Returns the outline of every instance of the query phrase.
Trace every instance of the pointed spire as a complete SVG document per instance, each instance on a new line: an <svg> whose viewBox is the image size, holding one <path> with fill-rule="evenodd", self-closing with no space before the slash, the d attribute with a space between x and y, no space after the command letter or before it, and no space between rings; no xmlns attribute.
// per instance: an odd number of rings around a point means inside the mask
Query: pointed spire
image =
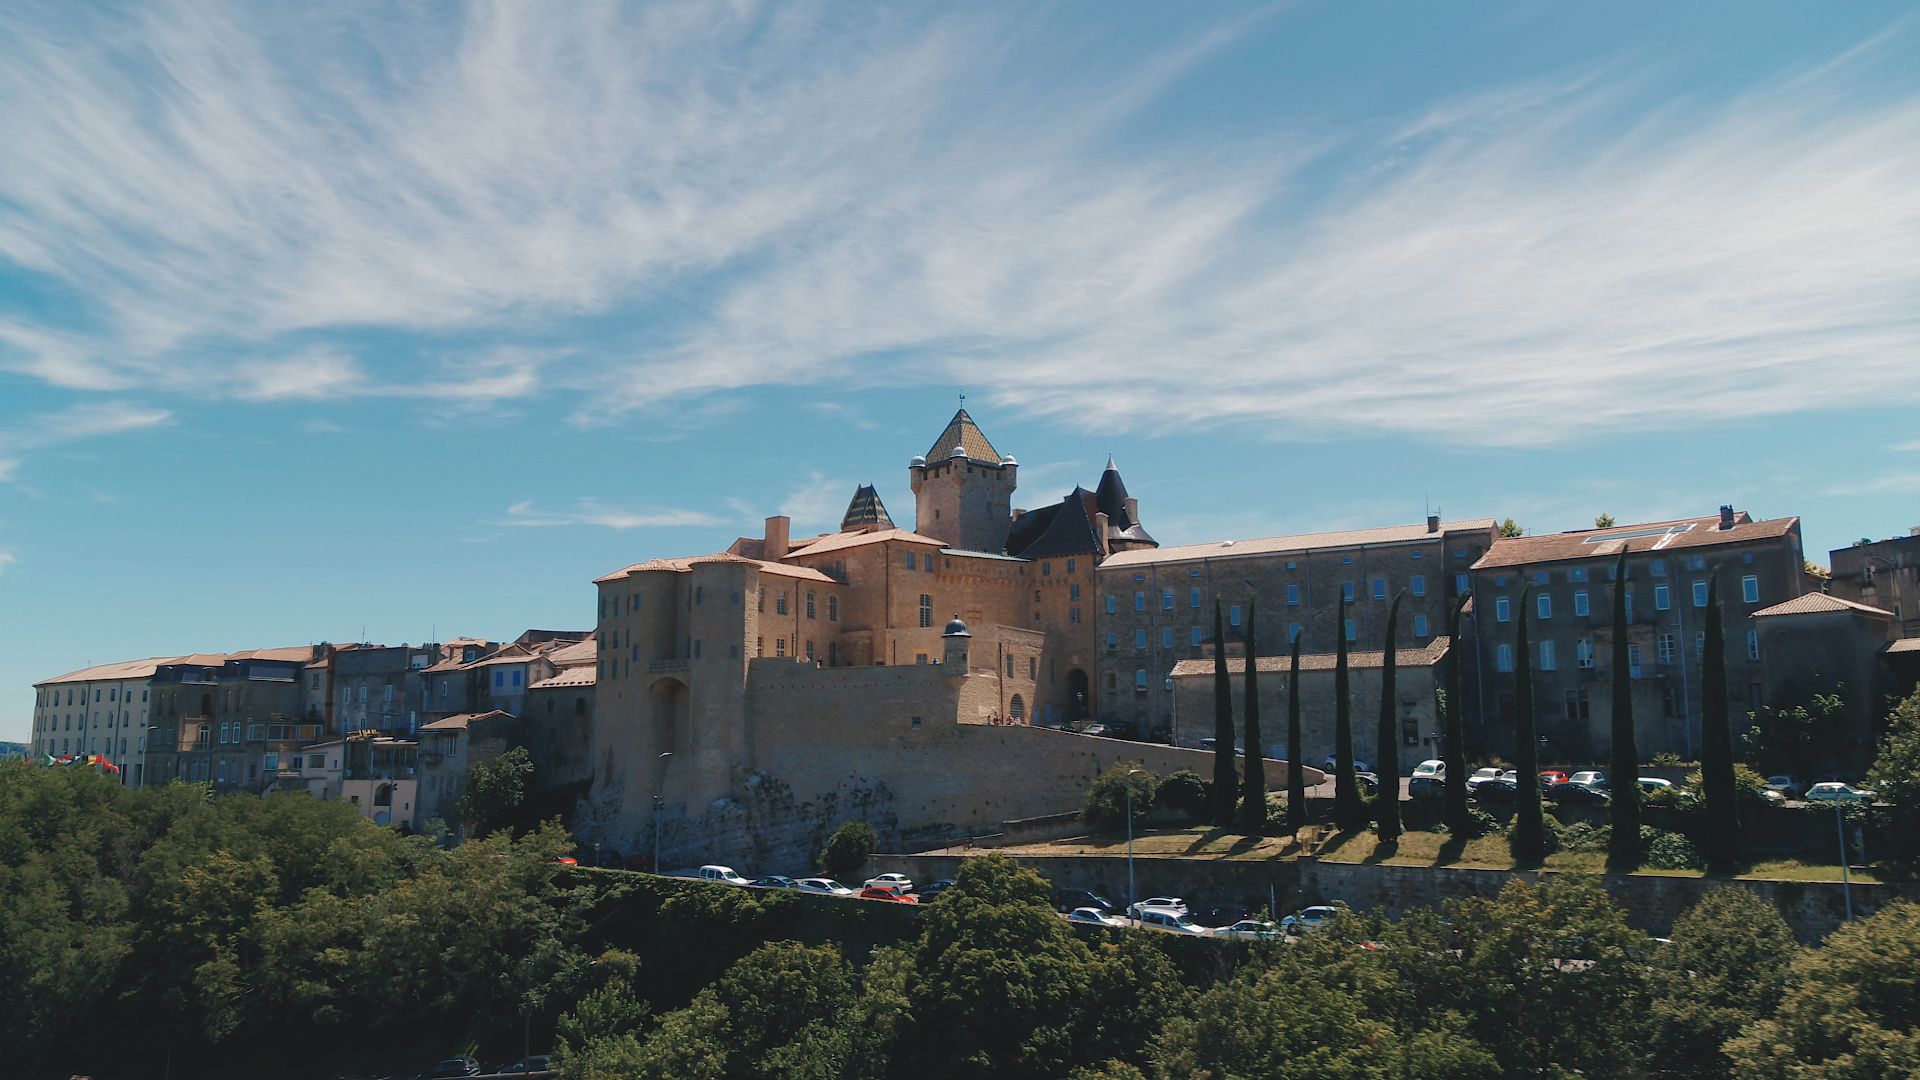
<svg viewBox="0 0 1920 1080"><path fill-rule="evenodd" d="M969 461L999 466L1004 461L963 406L957 411L924 457L930 465L943 462L954 456L957 448Z"/></svg>
<svg viewBox="0 0 1920 1080"><path fill-rule="evenodd" d="M873 531L895 528L874 486L861 484L856 490L843 517L841 532L862 531Z"/></svg>

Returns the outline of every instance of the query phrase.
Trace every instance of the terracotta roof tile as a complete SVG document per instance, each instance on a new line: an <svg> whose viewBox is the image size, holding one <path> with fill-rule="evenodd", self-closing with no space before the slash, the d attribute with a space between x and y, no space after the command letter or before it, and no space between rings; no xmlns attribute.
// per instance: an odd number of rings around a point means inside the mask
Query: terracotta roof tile
<svg viewBox="0 0 1920 1080"><path fill-rule="evenodd" d="M509 716L513 715L498 709L480 713L460 714L446 717L421 726L420 731L437 731L466 730L472 722L502 716Z"/></svg>
<svg viewBox="0 0 1920 1080"><path fill-rule="evenodd" d="M186 661L188 657L157 657L92 666L42 681L34 685L39 686L57 683L67 683L93 681L111 681L152 677L158 667ZM225 658L216 654L207 654L211 659L207 666L218 666Z"/></svg>
<svg viewBox="0 0 1920 1080"><path fill-rule="evenodd" d="M826 534L802 547L789 552L788 559L813 555L869 544L893 541L931 545L937 547L944 546L944 542L910 531L895 528L871 532Z"/></svg>
<svg viewBox="0 0 1920 1080"><path fill-rule="evenodd" d="M1437 636L1426 648L1397 650L1396 665L1403 668L1431 667L1445 657L1449 644L1449 638ZM1213 676L1215 663L1212 658L1182 660L1175 665L1171 673L1174 677ZM1337 655L1332 653L1302 654L1301 671L1331 671L1337 667ZM1366 669L1383 667L1384 651L1353 651L1348 653L1350 669ZM1287 673L1290 669L1290 656L1259 656L1257 669L1262 673ZM1230 674L1244 673L1244 658L1228 658L1227 664Z"/></svg>
<svg viewBox="0 0 1920 1080"><path fill-rule="evenodd" d="M1697 518L1619 526L1513 538L1500 538L1474 566L1475 570L1594 558L1614 558L1624 549L1634 552L1678 551L1782 537L1798 527L1799 518L1793 517L1755 521L1742 511L1731 529L1720 529L1718 515Z"/></svg>
<svg viewBox="0 0 1920 1080"><path fill-rule="evenodd" d="M597 664L591 662L581 665L575 665L562 668L550 677L530 684L530 689L546 689L591 686L597 685Z"/></svg>
<svg viewBox="0 0 1920 1080"><path fill-rule="evenodd" d="M1753 618L1853 611L1892 618L1893 612L1822 593L1806 593L1790 600L1754 612L1748 617Z"/></svg>
<svg viewBox="0 0 1920 1080"><path fill-rule="evenodd" d="M1430 532L1424 523L1400 526L1271 537L1116 552L1101 563L1101 569L1149 565L1153 564L1309 551L1323 549L1399 543L1433 539L1450 532L1492 532L1496 523L1491 519L1472 519L1440 523L1438 532Z"/></svg>

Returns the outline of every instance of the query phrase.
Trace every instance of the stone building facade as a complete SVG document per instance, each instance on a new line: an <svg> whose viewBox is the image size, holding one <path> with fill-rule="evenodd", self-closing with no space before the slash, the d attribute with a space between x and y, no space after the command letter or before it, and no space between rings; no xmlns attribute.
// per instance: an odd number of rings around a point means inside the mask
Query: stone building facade
<svg viewBox="0 0 1920 1080"><path fill-rule="evenodd" d="M1766 653L1749 615L1801 595L1806 589L1799 518L1759 520L1728 507L1714 516L1498 540L1472 568L1471 641L1474 676L1467 690L1476 700L1469 738L1481 752L1509 757L1515 710L1515 667L1525 661L1534 669L1534 717L1545 760L1596 761L1609 753L1613 670L1612 592L1615 562L1622 550L1628 552L1628 624L1630 667L1637 747L1644 757L1667 751L1693 760L1699 745L1701 667L1709 578L1717 573L1725 617L1727 682L1732 714L1739 719L1765 700ZM1520 618L1530 620L1530 657L1516 656L1516 626Z"/></svg>
<svg viewBox="0 0 1920 1080"><path fill-rule="evenodd" d="M90 667L35 684L35 700L29 746L32 756L49 755L54 757L100 755L119 767L118 779L126 786L139 787L145 783L152 676L160 665L179 658L160 657Z"/></svg>
<svg viewBox="0 0 1920 1080"><path fill-rule="evenodd" d="M1897 638L1920 638L1920 526L1915 526L1908 536L1876 541L1866 541L1830 552L1831 577L1826 590L1836 597L1890 611Z"/></svg>
<svg viewBox="0 0 1920 1080"><path fill-rule="evenodd" d="M1405 590L1396 640L1399 649L1422 649L1446 634L1447 614L1470 586L1470 568L1492 545L1497 531L1492 519L1445 522L1430 516L1424 524L1125 551L1102 561L1097 572L1098 681L1095 694L1101 716L1119 719L1139 734L1169 736L1186 746L1211 733L1211 706L1182 714L1174 670L1180 663L1211 654L1214 605L1219 600L1229 655L1243 655L1250 627L1262 657L1283 656L1296 633L1301 637L1303 654L1331 657L1343 632L1353 648L1381 649L1391 599ZM1343 597L1348 601L1344 624L1339 613Z"/></svg>

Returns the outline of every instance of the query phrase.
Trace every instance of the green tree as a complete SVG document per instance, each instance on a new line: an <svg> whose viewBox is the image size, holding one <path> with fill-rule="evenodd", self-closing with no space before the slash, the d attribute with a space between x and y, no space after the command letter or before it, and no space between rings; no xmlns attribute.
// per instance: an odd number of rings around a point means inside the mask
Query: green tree
<svg viewBox="0 0 1920 1080"><path fill-rule="evenodd" d="M1246 757L1241 805L1241 827L1246 832L1259 835L1267 831L1267 788L1264 769L1265 745L1260 725L1259 704L1255 597L1248 597L1246 657L1244 663L1244 713L1243 736L1245 741Z"/></svg>
<svg viewBox="0 0 1920 1080"><path fill-rule="evenodd" d="M1300 677L1301 631L1295 630L1290 643L1289 662L1287 738L1288 770L1286 808L1288 829L1295 834L1306 822L1306 793L1303 754L1300 701Z"/></svg>
<svg viewBox="0 0 1920 1080"><path fill-rule="evenodd" d="M1703 778L1702 791L1707 820L1705 851L1710 874L1730 875L1737 871L1740 859L1739 809L1732 750L1726 670L1724 620L1716 573L1709 576L1702 675L1702 739L1700 759Z"/></svg>
<svg viewBox="0 0 1920 1080"><path fill-rule="evenodd" d="M1609 787L1611 796L1608 865L1619 873L1631 872L1640 862L1641 792L1638 785L1638 756L1633 714L1628 609L1630 583L1627 554L1624 544L1615 565L1612 615L1613 635Z"/></svg>
<svg viewBox="0 0 1920 1080"><path fill-rule="evenodd" d="M1127 823L1127 808L1130 802L1135 828L1144 821L1152 806L1157 788L1154 776L1136 764L1122 762L1105 770L1090 784L1084 797L1080 819L1091 831L1111 833L1123 829Z"/></svg>
<svg viewBox="0 0 1920 1080"><path fill-rule="evenodd" d="M497 829L508 827L519 821L533 769L531 757L526 747L515 747L488 761L478 762L470 767L465 789L456 802L456 810L477 837L484 837Z"/></svg>
<svg viewBox="0 0 1920 1080"><path fill-rule="evenodd" d="M1595 517L1594 523L1594 528L1603 530L1614 528L1616 524L1615 518L1609 513L1604 512Z"/></svg>
<svg viewBox="0 0 1920 1080"><path fill-rule="evenodd" d="M1199 775L1189 770L1179 770L1162 779L1155 794L1156 803L1194 820L1202 820L1207 812L1207 791L1205 783Z"/></svg>
<svg viewBox="0 0 1920 1080"><path fill-rule="evenodd" d="M1823 948L1804 951L1794 961L1774 1016L1751 1023L1725 1045L1737 1075L1761 1080L1812 1077L1835 1080L1920 1076L1920 978L1920 905L1897 900L1873 916L1843 926L1828 938Z"/></svg>
<svg viewBox="0 0 1920 1080"><path fill-rule="evenodd" d="M1405 594L1404 589L1393 598L1389 608L1384 634L1381 697L1376 732L1376 768L1382 781L1373 801L1379 839L1383 842L1394 842L1401 835L1400 792L1398 764L1398 700L1396 682L1397 654L1397 619Z"/></svg>
<svg viewBox="0 0 1920 1080"><path fill-rule="evenodd" d="M1532 589L1529 585L1522 588L1516 620L1516 689L1514 749L1517 778L1516 807L1511 829L1511 849L1517 865L1538 866L1546 855L1541 792L1538 777L1538 746L1535 725L1529 614L1532 604Z"/></svg>
<svg viewBox="0 0 1920 1080"><path fill-rule="evenodd" d="M870 824L863 821L849 821L840 825L830 837L819 855L819 862L824 872L832 878L853 875L865 865L878 843L877 834Z"/></svg>
<svg viewBox="0 0 1920 1080"><path fill-rule="evenodd" d="M1499 535L1503 538L1518 538L1525 535L1525 529L1514 520L1511 516L1501 522L1499 526Z"/></svg>
<svg viewBox="0 0 1920 1080"><path fill-rule="evenodd" d="M1766 774L1811 772L1813 762L1827 760L1839 763L1858 763L1868 750L1844 734L1849 730L1845 684L1837 684L1828 692L1819 674L1812 674L1809 687L1799 701L1765 704L1749 713L1750 725L1740 738L1741 758Z"/></svg>
<svg viewBox="0 0 1920 1080"><path fill-rule="evenodd" d="M1214 711L1215 715L1214 774L1211 796L1213 801L1211 817L1213 824L1223 827L1232 826L1238 790L1234 751L1235 736L1232 720L1231 684L1228 669L1221 601L1216 597L1214 608Z"/></svg>
<svg viewBox="0 0 1920 1080"><path fill-rule="evenodd" d="M1451 609L1448 624L1449 645L1446 663L1444 700L1442 704L1443 730L1443 757L1446 771L1443 816L1451 836L1465 837L1472 833L1472 819L1467 798L1466 783L1468 777L1461 715L1465 653L1460 634L1463 613L1467 598L1463 596Z"/></svg>
<svg viewBox="0 0 1920 1080"><path fill-rule="evenodd" d="M1889 805L1880 812L1884 815L1877 861L1891 873L1910 877L1920 873L1920 690L1896 705L1890 714L1877 757L1868 777L1869 784L1880 800Z"/></svg>
<svg viewBox="0 0 1920 1080"><path fill-rule="evenodd" d="M1723 885L1710 891L1674 923L1669 944L1660 948L1653 957L1651 1065L1668 1077L1716 1077L1733 1075L1731 1062L1722 1051L1723 1044L1745 1026L1770 1015L1786 987L1789 968L1800 951L1780 911L1748 889Z"/></svg>
<svg viewBox="0 0 1920 1080"><path fill-rule="evenodd" d="M1335 678L1335 790L1334 820L1338 828L1344 831L1353 831L1365 828L1368 820L1367 808L1361 796L1354 760L1348 649L1345 630L1347 603L1343 592L1338 608L1337 643Z"/></svg>

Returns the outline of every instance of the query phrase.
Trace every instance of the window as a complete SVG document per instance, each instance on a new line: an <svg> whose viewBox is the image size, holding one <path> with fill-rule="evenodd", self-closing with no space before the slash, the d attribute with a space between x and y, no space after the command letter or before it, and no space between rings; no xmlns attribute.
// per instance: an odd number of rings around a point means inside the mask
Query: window
<svg viewBox="0 0 1920 1080"><path fill-rule="evenodd" d="M518 688L522 682L522 672L516 669L511 672L511 685Z"/></svg>
<svg viewBox="0 0 1920 1080"><path fill-rule="evenodd" d="M1006 676L1010 678L1014 676L1014 665L1015 663L1013 655L1008 655L1005 659Z"/></svg>
<svg viewBox="0 0 1920 1080"><path fill-rule="evenodd" d="M756 640L755 657L765 657L764 636L757 636Z"/></svg>
<svg viewBox="0 0 1920 1080"><path fill-rule="evenodd" d="M1190 633L1191 645L1197 647L1201 645L1203 640L1203 635L1202 628L1198 626L1192 626Z"/></svg>
<svg viewBox="0 0 1920 1080"><path fill-rule="evenodd" d="M1592 641L1588 638L1581 638L1576 641L1576 662L1578 667L1590 669L1594 666L1594 653Z"/></svg>
<svg viewBox="0 0 1920 1080"><path fill-rule="evenodd" d="M1746 652L1748 661L1756 661L1760 659L1760 645L1757 630L1749 629L1746 633Z"/></svg>
<svg viewBox="0 0 1920 1080"><path fill-rule="evenodd" d="M1344 630L1345 638L1348 642L1352 642L1356 640L1357 632L1356 620L1349 619L1344 621Z"/></svg>
<svg viewBox="0 0 1920 1080"><path fill-rule="evenodd" d="M1536 601L1538 617L1543 620L1552 618L1552 609L1551 596L1547 594L1541 594L1536 597Z"/></svg>
<svg viewBox="0 0 1920 1080"><path fill-rule="evenodd" d="M1662 559L1655 559L1651 565L1651 575L1657 577L1664 577L1666 574L1666 562Z"/></svg>
<svg viewBox="0 0 1920 1080"><path fill-rule="evenodd" d="M783 615L788 614L788 600L787 595L783 592L776 597L776 614Z"/></svg>
<svg viewBox="0 0 1920 1080"><path fill-rule="evenodd" d="M1759 603L1759 586L1757 576L1749 576L1742 577L1743 600L1749 604Z"/></svg>
<svg viewBox="0 0 1920 1080"><path fill-rule="evenodd" d="M829 621L837 622L838 618L838 600L837 596L830 596L828 599L828 617Z"/></svg>
<svg viewBox="0 0 1920 1080"><path fill-rule="evenodd" d="M904 565L907 570L912 570L917 569L916 554L913 550L907 550L904 555Z"/></svg>
<svg viewBox="0 0 1920 1080"><path fill-rule="evenodd" d="M1343 555L1340 562L1344 565L1351 564L1352 560L1352 555Z"/></svg>
<svg viewBox="0 0 1920 1080"><path fill-rule="evenodd" d="M1656 652L1658 663L1665 665L1671 665L1674 661L1675 640L1673 634L1663 633L1656 638Z"/></svg>
<svg viewBox="0 0 1920 1080"><path fill-rule="evenodd" d="M1107 673L1106 686L1107 691L1111 692L1117 690L1117 674L1113 672Z"/></svg>
<svg viewBox="0 0 1920 1080"><path fill-rule="evenodd" d="M1344 599L1350 602L1355 599L1355 583L1351 580L1346 580L1342 586L1342 594Z"/></svg>
<svg viewBox="0 0 1920 1080"><path fill-rule="evenodd" d="M1174 644L1174 630L1171 626L1162 628L1162 639L1161 644L1163 648L1171 648Z"/></svg>
<svg viewBox="0 0 1920 1080"><path fill-rule="evenodd" d="M784 635L776 639L776 648L775 653L776 657L784 657L787 655L786 648L786 640Z"/></svg>
<svg viewBox="0 0 1920 1080"><path fill-rule="evenodd" d="M1545 585L1550 583L1550 571L1541 570L1535 572L1534 579L1534 583L1538 585Z"/></svg>
<svg viewBox="0 0 1920 1080"><path fill-rule="evenodd" d="M1229 611L1229 621L1231 626L1238 627L1241 625L1242 617L1242 609L1240 605L1235 604L1230 606Z"/></svg>
<svg viewBox="0 0 1920 1080"><path fill-rule="evenodd" d="M1694 581L1692 585L1693 606L1697 608L1703 608L1707 606L1709 589L1707 581Z"/></svg>
<svg viewBox="0 0 1920 1080"><path fill-rule="evenodd" d="M1582 567L1573 568L1568 571L1568 580L1571 582L1584 582L1588 581L1588 572L1586 568Z"/></svg>
<svg viewBox="0 0 1920 1080"><path fill-rule="evenodd" d="M1077 563L1075 559L1070 558L1066 560L1066 571L1070 574L1075 572L1076 570Z"/></svg>
<svg viewBox="0 0 1920 1080"><path fill-rule="evenodd" d="M1189 600L1190 602L1190 607L1196 609L1200 608L1202 601L1202 594L1200 588L1190 588Z"/></svg>
<svg viewBox="0 0 1920 1080"><path fill-rule="evenodd" d="M1670 591L1669 586L1662 584L1657 584L1654 589L1655 607L1657 611L1666 611L1670 609Z"/></svg>
<svg viewBox="0 0 1920 1080"><path fill-rule="evenodd" d="M1626 620L1631 623L1634 617L1634 597L1630 587L1623 585L1624 593L1624 609Z"/></svg>
<svg viewBox="0 0 1920 1080"><path fill-rule="evenodd" d="M1540 670L1545 671L1557 670L1555 642L1548 640L1539 643L1539 662Z"/></svg>
<svg viewBox="0 0 1920 1080"><path fill-rule="evenodd" d="M1015 693L1010 700L1009 711L1011 720L1022 721L1026 718L1025 706L1021 695Z"/></svg>
<svg viewBox="0 0 1920 1080"><path fill-rule="evenodd" d="M1587 617L1590 613L1590 607L1589 594L1583 590L1574 594L1573 606L1574 614L1579 617Z"/></svg>
<svg viewBox="0 0 1920 1080"><path fill-rule="evenodd" d="M1496 621L1502 623L1509 622L1511 618L1511 607L1509 597L1496 597L1495 606L1495 613Z"/></svg>
<svg viewBox="0 0 1920 1080"><path fill-rule="evenodd" d="M1585 688L1566 691L1566 714L1569 721L1585 721L1590 719L1590 704L1588 692Z"/></svg>
<svg viewBox="0 0 1920 1080"><path fill-rule="evenodd" d="M1631 677L1639 677L1642 663L1642 656L1640 646L1631 642L1628 646L1628 659Z"/></svg>
<svg viewBox="0 0 1920 1080"><path fill-rule="evenodd" d="M1471 591L1469 574L1464 573L1456 574L1455 583L1455 587L1456 593L1462 596L1468 595Z"/></svg>
<svg viewBox="0 0 1920 1080"><path fill-rule="evenodd" d="M1514 668L1514 657L1513 646L1508 643L1502 643L1497 646L1496 659L1496 670L1500 672L1512 672Z"/></svg>
<svg viewBox="0 0 1920 1080"><path fill-rule="evenodd" d="M1073 601L1077 601L1081 599L1081 586L1078 582L1070 584L1069 600Z"/></svg>
<svg viewBox="0 0 1920 1080"><path fill-rule="evenodd" d="M387 703L391 703L394 698L394 693L395 687L391 684L387 684L384 688L384 698Z"/></svg>
<svg viewBox="0 0 1920 1080"><path fill-rule="evenodd" d="M1385 600L1387 595L1387 582L1385 578L1375 578L1372 582L1372 596L1375 601Z"/></svg>
<svg viewBox="0 0 1920 1080"><path fill-rule="evenodd" d="M1042 576L1051 576L1051 565L1050 560L1042 563Z"/></svg>
<svg viewBox="0 0 1920 1080"><path fill-rule="evenodd" d="M1426 615L1422 614L1418 614L1413 617L1413 633L1416 638L1423 638L1427 636L1428 630L1428 619Z"/></svg>
<svg viewBox="0 0 1920 1080"><path fill-rule="evenodd" d="M1070 608L1070 624L1079 624L1082 620L1080 607L1076 606Z"/></svg>
<svg viewBox="0 0 1920 1080"><path fill-rule="evenodd" d="M932 621L932 597L928 594L921 594L919 598L919 625L923 628L930 628Z"/></svg>
<svg viewBox="0 0 1920 1080"><path fill-rule="evenodd" d="M1135 635L1135 646L1136 650L1144 650L1147 645L1147 640L1146 636L1147 632L1145 628L1136 628Z"/></svg>
<svg viewBox="0 0 1920 1080"><path fill-rule="evenodd" d="M1144 591L1136 591L1134 599L1134 608L1137 612L1146 610L1146 596Z"/></svg>
<svg viewBox="0 0 1920 1080"><path fill-rule="evenodd" d="M1289 584L1286 588L1286 603L1290 606L1298 606L1301 601L1301 596L1300 587L1296 584Z"/></svg>
<svg viewBox="0 0 1920 1080"><path fill-rule="evenodd" d="M704 586L696 586L694 594L694 603L697 605L703 605L704 601Z"/></svg>
<svg viewBox="0 0 1920 1080"><path fill-rule="evenodd" d="M494 687L499 688L504 687L504 680L505 674L503 670L496 669L494 673ZM364 688L362 688L363 699L364 701Z"/></svg>
<svg viewBox="0 0 1920 1080"><path fill-rule="evenodd" d="M816 619L816 600L814 591L810 591L806 593L805 604L805 610L806 618L811 619Z"/></svg>
<svg viewBox="0 0 1920 1080"><path fill-rule="evenodd" d="M1028 679L1037 679L1037 658L1030 656L1028 659Z"/></svg>
<svg viewBox="0 0 1920 1080"><path fill-rule="evenodd" d="M1117 648L1117 634L1111 631L1106 634L1106 646L1108 650L1113 650Z"/></svg>
<svg viewBox="0 0 1920 1080"><path fill-rule="evenodd" d="M1410 591L1414 597L1424 597L1426 594L1426 589L1424 575L1415 574L1411 576L1410 583Z"/></svg>
<svg viewBox="0 0 1920 1080"><path fill-rule="evenodd" d="M1174 603L1174 597L1172 589L1162 589L1161 609L1169 611L1173 609Z"/></svg>
<svg viewBox="0 0 1920 1080"><path fill-rule="evenodd" d="M837 666L837 642L830 641L828 646L827 661L829 667Z"/></svg>
<svg viewBox="0 0 1920 1080"><path fill-rule="evenodd" d="M1695 650L1697 658L1704 658L1705 631L1697 631L1695 635Z"/></svg>

